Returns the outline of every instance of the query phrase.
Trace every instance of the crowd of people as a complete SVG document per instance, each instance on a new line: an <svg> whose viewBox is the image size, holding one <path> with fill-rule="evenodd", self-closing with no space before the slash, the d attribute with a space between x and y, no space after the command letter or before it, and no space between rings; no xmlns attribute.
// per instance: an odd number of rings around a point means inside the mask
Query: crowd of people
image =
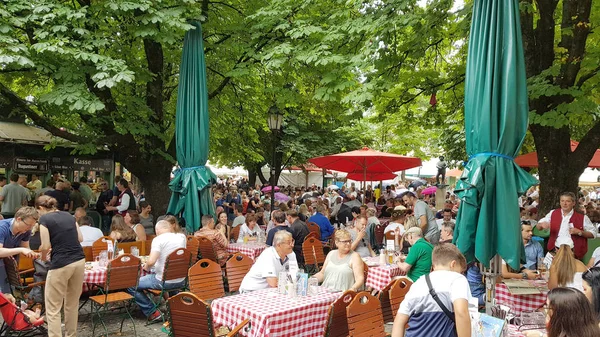
<svg viewBox="0 0 600 337"><path fill-rule="evenodd" d="M376 256L382 246L375 239L374 227L384 225L384 234L393 234L396 254L404 257L396 263L413 284L396 317L393 336L466 336L472 298L480 307L486 301L479 265L467 261L452 243L456 216L461 201L450 190L442 205L436 205L433 197L420 193L422 188L406 188L407 184L362 190L354 186L324 189L316 186L301 188L281 187L276 198L243 180L225 180L213 187L216 216L203 215L199 231L187 234L210 239L218 261L223 267L230 255L226 247L233 242L261 241L269 247L260 254L241 284L240 293L277 286L279 272L289 270L290 265L304 268L302 244L309 234L309 223L318 225L326 256L324 266L314 275L323 286L340 291L366 289L363 258ZM153 272L141 278L137 289L130 290L142 312L152 321L162 321L163 315L143 290L165 288L179 289L182 279L163 283L162 275L166 258L174 250L186 247L185 229L173 215L158 217L155 222L150 204L136 197L127 180L117 177L115 186L110 189L107 182L99 182L95 209L101 216L98 224L88 214L90 202L86 183L70 183L57 176L42 189L38 179L23 183L20 176L13 174L0 192L3 213L15 213L11 219L0 220L0 257L23 255L36 258L42 253L52 250L45 292L46 314L52 337L60 335L61 308L64 312L64 328L68 335L75 335L79 291L69 291L82 281L84 259L82 249L106 234L117 242L147 241L148 235L154 235L149 257L143 268ZM595 238L598 232L598 216L597 193L561 194L559 208L539 218L537 211L538 199L535 188L520 200L522 241L526 261L517 271L504 263L502 275L506 279L541 279L540 264L549 250L552 263L548 266L548 336L596 336L600 317L600 249L594 252L587 266L580 260L588 252L588 239ZM577 304L582 321L575 325L557 316L561 311ZM546 250L533 235L533 231L549 231ZM0 287L3 293L10 293L4 269L0 267ZM432 288L442 300L440 305L429 296ZM453 313L453 320L445 311Z"/></svg>

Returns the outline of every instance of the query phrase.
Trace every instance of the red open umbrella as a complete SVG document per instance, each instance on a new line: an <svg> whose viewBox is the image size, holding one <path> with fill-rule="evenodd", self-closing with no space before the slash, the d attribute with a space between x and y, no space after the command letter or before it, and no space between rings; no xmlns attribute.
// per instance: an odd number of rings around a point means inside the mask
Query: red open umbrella
<svg viewBox="0 0 600 337"><path fill-rule="evenodd" d="M521 167L539 167L538 161L537 152L532 152L527 154L522 155L515 158L515 163ZM588 167L593 168L600 168L600 150L597 150L593 157L588 164ZM579 143L575 141L571 140L571 152L575 151Z"/></svg>
<svg viewBox="0 0 600 337"><path fill-rule="evenodd" d="M422 165L421 159L414 157L410 157L377 151L365 147L361 149L343 153L313 158L309 161L319 167L353 174L362 175L363 178L357 180L368 181L367 173L380 174L389 174L398 171L404 170Z"/></svg>
<svg viewBox="0 0 600 337"><path fill-rule="evenodd" d="M367 171L366 176L361 173L349 173L346 178L349 179L359 181L373 181L388 180L392 180L396 178L398 174L392 173L372 172L368 172Z"/></svg>

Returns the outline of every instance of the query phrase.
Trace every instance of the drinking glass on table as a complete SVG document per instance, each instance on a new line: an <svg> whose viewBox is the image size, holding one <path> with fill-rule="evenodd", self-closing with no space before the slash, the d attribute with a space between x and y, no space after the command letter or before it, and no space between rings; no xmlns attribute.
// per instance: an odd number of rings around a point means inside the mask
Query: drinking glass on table
<svg viewBox="0 0 600 337"><path fill-rule="evenodd" d="M313 295L317 295L318 293L318 289L319 283L317 278L315 277L310 277L308 280L308 294L312 296Z"/></svg>
<svg viewBox="0 0 600 337"><path fill-rule="evenodd" d="M108 263L108 252L106 251L101 251L99 255L95 258L96 262L98 262L99 267L106 267Z"/></svg>
<svg viewBox="0 0 600 337"><path fill-rule="evenodd" d="M279 294L285 295L286 293L286 289L288 274L287 272L279 272L278 279L278 290Z"/></svg>
<svg viewBox="0 0 600 337"><path fill-rule="evenodd" d="M131 254L134 256L139 257L139 251L138 247L133 246L132 248L131 246Z"/></svg>
<svg viewBox="0 0 600 337"><path fill-rule="evenodd" d="M539 257L541 258L538 258L537 266L540 273L540 274L544 274L542 273L546 272L547 268L544 262L544 257Z"/></svg>

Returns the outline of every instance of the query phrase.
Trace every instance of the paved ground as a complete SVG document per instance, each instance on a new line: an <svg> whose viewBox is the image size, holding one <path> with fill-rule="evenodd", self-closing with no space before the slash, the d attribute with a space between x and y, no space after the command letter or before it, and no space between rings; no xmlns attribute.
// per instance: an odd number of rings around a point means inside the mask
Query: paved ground
<svg viewBox="0 0 600 337"><path fill-rule="evenodd" d="M165 332L161 331L162 325L158 323L146 326L146 318L138 311L134 314L135 328L138 336L145 337L168 337ZM131 322L132 321L126 320L123 329L123 333L119 335L119 328L122 316L117 312L107 316L105 321L109 332L109 336L135 336ZM90 307L88 302L80 311L78 337L92 337L92 326L91 317L89 313ZM95 336L102 336L104 333L101 324L97 326ZM386 332L391 333L392 325L386 323L385 328Z"/></svg>
<svg viewBox="0 0 600 337"><path fill-rule="evenodd" d="M146 326L146 318L138 311L134 312L135 329L137 333L137 336L146 337L167 337L168 335L161 331L162 324L158 323ZM122 316L117 311L116 313L107 315L106 319L109 336L134 336L133 327L130 320L125 320L123 327L123 333L119 335L119 329ZM91 315L89 315L90 307L89 302L85 307L80 310L78 337L92 337L92 328ZM101 325L97 325L95 336L100 336L104 334L104 332Z"/></svg>

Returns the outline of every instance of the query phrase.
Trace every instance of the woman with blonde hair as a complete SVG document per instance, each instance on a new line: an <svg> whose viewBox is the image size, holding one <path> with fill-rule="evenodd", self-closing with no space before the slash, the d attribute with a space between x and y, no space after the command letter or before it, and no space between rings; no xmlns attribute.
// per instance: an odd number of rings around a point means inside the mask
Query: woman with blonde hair
<svg viewBox="0 0 600 337"><path fill-rule="evenodd" d="M559 287L567 287L574 288L583 292L583 282L582 278L583 272L587 271L587 267L580 261L576 259L572 250L573 242L569 237L566 241L559 238L557 241L557 246L560 244L559 248L552 262L549 273L548 288L551 289Z"/></svg>
<svg viewBox="0 0 600 337"><path fill-rule="evenodd" d="M335 241L337 249L329 252L327 256L322 269L318 273L314 275L324 287L341 291L351 290L356 291L361 290L365 282L364 273L364 265L360 255L351 249L352 239L350 232L344 229L335 231Z"/></svg>
<svg viewBox="0 0 600 337"><path fill-rule="evenodd" d="M131 227L127 225L122 215L118 215L113 216L111 224L111 230L110 237L117 242L131 242L136 241L136 234Z"/></svg>
<svg viewBox="0 0 600 337"><path fill-rule="evenodd" d="M307 205L306 204L302 204L299 206L299 210L298 212L302 221L306 221L310 216L309 210ZM302 219L304 216L304 220Z"/></svg>

